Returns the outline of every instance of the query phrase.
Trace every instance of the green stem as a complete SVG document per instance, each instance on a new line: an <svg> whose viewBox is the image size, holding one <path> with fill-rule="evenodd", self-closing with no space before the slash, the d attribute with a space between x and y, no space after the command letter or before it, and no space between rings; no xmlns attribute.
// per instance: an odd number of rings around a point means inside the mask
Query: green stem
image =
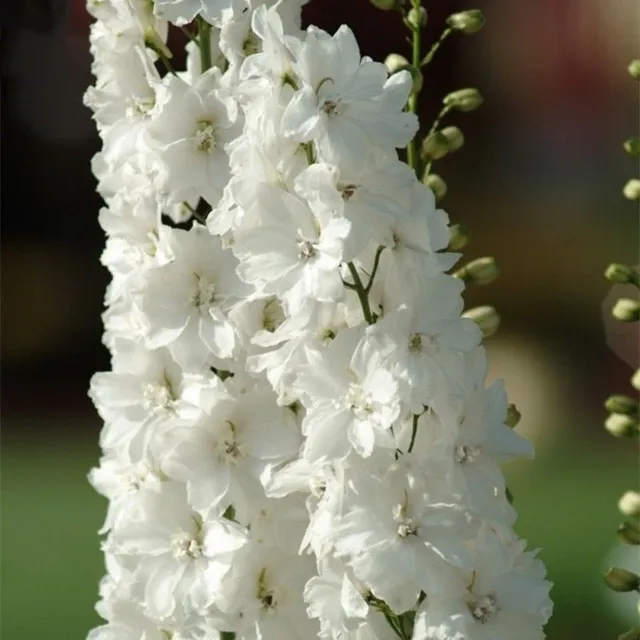
<svg viewBox="0 0 640 640"><path fill-rule="evenodd" d="M412 32L412 59L411 64L418 71L420 67L421 45L421 29L420 25L410 25ZM417 151L417 142L415 136L409 143L407 147L407 161L410 167L412 167L417 174L420 172L418 167L419 159ZM408 107L409 112L417 114L418 110L418 100L419 92L414 88L409 98ZM412 5L415 10L419 12L421 7L421 0L412 0Z"/></svg>
<svg viewBox="0 0 640 640"><path fill-rule="evenodd" d="M416 440L418 423L419 415L415 413L413 417L412 432L411 439L409 444L408 453L411 453L413 449Z"/></svg>
<svg viewBox="0 0 640 640"><path fill-rule="evenodd" d="M452 107L449 105L445 105L441 109L433 123L425 138L425 140L435 133L446 115L451 111ZM429 175L433 164L433 160L429 160L426 165L423 176L424 179Z"/></svg>
<svg viewBox="0 0 640 640"><path fill-rule="evenodd" d="M381 254L385 247L382 244L377 250L374 258L374 262L371 274L367 285L365 291L368 295L371 290L373 285L374 279L378 269Z"/></svg>
<svg viewBox="0 0 640 640"><path fill-rule="evenodd" d="M442 44L443 44L446 39L454 30L448 26L443 32L438 40L434 43L429 51L423 59L418 64L418 69L429 64Z"/></svg>
<svg viewBox="0 0 640 640"><path fill-rule="evenodd" d="M202 18L198 16L198 40L201 62L201 72L203 73L212 67L212 61L210 40L211 32L211 25Z"/></svg>
<svg viewBox="0 0 640 640"><path fill-rule="evenodd" d="M362 283L362 281L356 267L353 262L348 262L347 265L354 281L353 285L360 301L365 319L369 325L374 324L375 320L371 311L367 292Z"/></svg>

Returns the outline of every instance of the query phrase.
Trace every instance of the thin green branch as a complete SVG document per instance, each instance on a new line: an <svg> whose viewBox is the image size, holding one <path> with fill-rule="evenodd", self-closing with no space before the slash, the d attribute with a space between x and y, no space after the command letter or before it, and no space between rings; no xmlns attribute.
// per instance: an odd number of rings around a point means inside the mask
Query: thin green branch
<svg viewBox="0 0 640 640"><path fill-rule="evenodd" d="M211 44L210 37L211 39L211 25L199 16L197 20L198 26L198 41L201 63L201 72L203 73L212 67Z"/></svg>
<svg viewBox="0 0 640 640"><path fill-rule="evenodd" d="M370 305L367 292L363 284L357 269L353 262L348 262L347 265L354 281L353 285L358 296L363 312L366 321L369 325L374 324L375 320L370 308Z"/></svg>

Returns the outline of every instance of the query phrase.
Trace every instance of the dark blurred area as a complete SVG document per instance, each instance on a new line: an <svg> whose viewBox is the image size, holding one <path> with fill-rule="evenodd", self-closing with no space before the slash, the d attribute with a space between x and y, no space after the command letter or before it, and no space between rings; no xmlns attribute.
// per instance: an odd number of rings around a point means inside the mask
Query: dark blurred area
<svg viewBox="0 0 640 640"><path fill-rule="evenodd" d="M503 272L497 283L468 291L468 305L493 304L504 319L499 334L488 341L493 376L506 378L508 393L524 415L520 428L537 446L538 460L509 471L520 514L519 533L542 551L555 585L556 615L548 630L551 640L613 637L624 629L634 608L606 595L599 576L608 553L615 551L616 499L638 481L637 451L604 433L602 402L613 391L630 393L629 377L640 358L637 332L606 320L614 298L602 274L609 261L640 264L638 210L621 197L622 184L638 170L620 144L639 129L638 85L625 72L630 59L640 57L640 7L636 0L477 0L488 22L478 35L450 37L426 71L420 110L424 130L428 129L446 92L476 85L486 98L480 111L452 116L445 122L462 128L466 141L462 151L435 164L450 188L442 204L454 222L465 222L473 235L465 259L494 254ZM3 639L80 638L97 619L92 609L102 568L97 532L106 507L86 483L85 474L98 458L99 421L86 395L91 373L108 368L108 355L101 343L101 315L108 275L98 261L105 239L96 219L100 205L89 161L100 145L89 111L82 104L82 94L91 81L88 42L89 17L81 0L22 0L3 4L0 10L2 189L2 578ZM409 55L406 33L397 14L375 10L366 0L313 0L305 9L305 20L332 32L344 22L354 29L363 53L381 61L391 51ZM435 42L449 13L469 7L458 0L424 0L429 16L425 42ZM36 597L41 615L31 616Z"/></svg>

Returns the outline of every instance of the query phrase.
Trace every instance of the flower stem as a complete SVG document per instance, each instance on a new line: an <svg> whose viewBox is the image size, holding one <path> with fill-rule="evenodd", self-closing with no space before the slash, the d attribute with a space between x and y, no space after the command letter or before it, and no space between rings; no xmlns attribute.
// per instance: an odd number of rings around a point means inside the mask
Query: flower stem
<svg viewBox="0 0 640 640"><path fill-rule="evenodd" d="M440 111L437 116L432 125L425 138L426 139L436 132L441 123L444 118L452 109L451 105L445 105ZM423 176L425 179L429 174L431 170L433 161L429 160L426 165Z"/></svg>
<svg viewBox="0 0 640 640"><path fill-rule="evenodd" d="M415 69L419 69L421 65L420 57L421 55L421 27L418 23L410 26L412 33L412 59L411 64ZM419 170L418 164L419 160L417 152L417 141L415 136L409 143L407 147L407 163L417 174ZM408 106L409 112L417 114L418 110L418 102L419 90L414 88L409 98ZM421 7L421 0L412 0L412 8L419 12Z"/></svg>
<svg viewBox="0 0 640 640"><path fill-rule="evenodd" d="M371 311L368 297L368 293L363 284L357 269L353 262L348 262L347 265L354 281L353 286L358 296L363 312L366 321L369 325L374 324L375 321L373 313Z"/></svg>
<svg viewBox="0 0 640 640"><path fill-rule="evenodd" d="M449 35L453 32L453 28L447 27L443 32L438 40L434 43L429 51L421 61L419 61L417 65L419 68L428 65L432 60L436 53L440 47L444 42Z"/></svg>
<svg viewBox="0 0 640 640"><path fill-rule="evenodd" d="M198 16L198 40L201 62L201 72L203 73L212 67L212 61L210 40L211 32L211 25L202 18Z"/></svg>
<svg viewBox="0 0 640 640"><path fill-rule="evenodd" d="M412 430L411 438L408 450L408 453L411 453L413 449L416 440L418 423L419 415L414 413L413 417Z"/></svg>

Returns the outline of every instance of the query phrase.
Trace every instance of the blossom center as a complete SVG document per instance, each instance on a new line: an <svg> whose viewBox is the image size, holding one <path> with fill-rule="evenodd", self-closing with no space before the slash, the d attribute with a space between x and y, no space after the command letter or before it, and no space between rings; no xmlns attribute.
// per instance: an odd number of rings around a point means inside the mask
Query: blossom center
<svg viewBox="0 0 640 640"><path fill-rule="evenodd" d="M361 385L357 383L351 383L347 392L345 400L347 407L358 419L363 420L367 419L370 414L373 413L373 408L370 397L365 392Z"/></svg>
<svg viewBox="0 0 640 640"><path fill-rule="evenodd" d="M239 459L244 457L246 446L236 440L236 425L229 421L226 422L228 429L226 434L215 447L221 460L224 464L231 465L238 463Z"/></svg>
<svg viewBox="0 0 640 640"><path fill-rule="evenodd" d="M338 191L341 193L342 197L345 201L349 201L353 196L359 187L355 184L338 184Z"/></svg>
<svg viewBox="0 0 640 640"><path fill-rule="evenodd" d="M264 567L259 574L258 583L257 598L261 604L261 607L264 612L269 613L275 611L281 599L282 594L268 584L266 573L268 572Z"/></svg>
<svg viewBox="0 0 640 640"><path fill-rule="evenodd" d="M161 415L169 411L174 400L172 392L168 384L158 383L149 383L143 386L142 397L144 409L158 415Z"/></svg>
<svg viewBox="0 0 640 640"><path fill-rule="evenodd" d="M393 510L393 515L394 521L398 523L397 533L400 538L405 539L412 535L417 535L418 529L417 523L411 518L407 517L406 512L406 504L397 504Z"/></svg>
<svg viewBox="0 0 640 640"><path fill-rule="evenodd" d="M332 117L337 115L341 115L343 111L343 104L338 100L327 99L321 104L321 109L327 116Z"/></svg>
<svg viewBox="0 0 640 640"><path fill-rule="evenodd" d="M262 320L263 328L272 334L284 320L284 315L283 310L277 298L275 298L264 304Z"/></svg>
<svg viewBox="0 0 640 640"><path fill-rule="evenodd" d="M212 121L207 119L198 120L194 137L197 149L200 151L210 154L215 150L216 146L215 131L214 126Z"/></svg>
<svg viewBox="0 0 640 640"><path fill-rule="evenodd" d="M211 307L215 300L216 296L216 288L214 284L210 282L204 277L196 274L197 285L196 290L192 298L193 305L202 312L206 311Z"/></svg>
<svg viewBox="0 0 640 640"><path fill-rule="evenodd" d="M262 48L260 39L251 31L250 31L247 36L243 43L243 51L246 57L260 52L261 52Z"/></svg>
<svg viewBox="0 0 640 640"><path fill-rule="evenodd" d="M455 448L454 453L454 458L457 463L461 464L470 463L474 462L479 455L481 451L480 447L472 445L460 445Z"/></svg>
<svg viewBox="0 0 640 640"><path fill-rule="evenodd" d="M188 558L193 559L201 557L203 554L202 543L193 536L187 533L180 533L173 536L171 540L171 548L173 557L177 559L182 558Z"/></svg>
<svg viewBox="0 0 640 640"><path fill-rule="evenodd" d="M499 611L496 597L493 595L485 595L475 598L477 599L471 601L468 606L473 618L482 624L485 624L493 615Z"/></svg>
<svg viewBox="0 0 640 640"><path fill-rule="evenodd" d="M147 118L154 107L156 102L155 97L145 98L133 97L128 100L128 104L126 110L126 115L130 118Z"/></svg>
<svg viewBox="0 0 640 640"><path fill-rule="evenodd" d="M297 251L298 249L297 257L301 260L307 261L313 259L317 254L317 245L310 241L305 239L301 239L297 244Z"/></svg>

